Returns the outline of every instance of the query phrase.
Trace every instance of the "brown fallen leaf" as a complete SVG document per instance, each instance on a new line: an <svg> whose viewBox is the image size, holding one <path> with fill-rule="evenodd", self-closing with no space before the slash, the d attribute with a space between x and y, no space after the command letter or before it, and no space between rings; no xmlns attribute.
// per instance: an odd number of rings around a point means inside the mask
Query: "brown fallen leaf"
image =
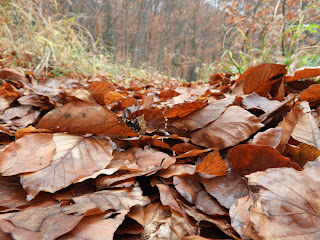
<svg viewBox="0 0 320 240"><path fill-rule="evenodd" d="M280 142L277 148L277 150L281 153L283 152L285 148L285 144L287 144L300 118L302 117L303 113L303 109L299 108L293 108L287 115L279 125L282 129L282 133Z"/></svg>
<svg viewBox="0 0 320 240"><path fill-rule="evenodd" d="M111 161L113 159L112 154L112 146L109 139L105 138L86 137L59 133L53 135L53 139L56 149L50 165L34 173L26 173L21 175L21 183L28 194L28 200L32 199L41 191L51 192L52 193L64 188L84 177L89 176L95 172L105 168ZM27 146L24 146L18 149L18 153L27 149L32 153L33 149ZM33 145L38 143L29 142L29 144ZM34 134L30 136L35 136L39 134ZM27 136L18 140L21 140L29 136ZM45 134L51 136L52 134Z"/></svg>
<svg viewBox="0 0 320 240"><path fill-rule="evenodd" d="M211 215L219 215L221 216L226 215L226 210L219 204L217 200L209 195L203 188L200 183L197 175L184 175L179 177L175 176L173 178L173 183L175 188L189 203L193 204L200 210L206 214Z"/></svg>
<svg viewBox="0 0 320 240"><path fill-rule="evenodd" d="M218 176L223 176L227 174L227 168L225 163L220 155L219 151L216 150L208 154L196 167L196 172L204 173L206 174Z"/></svg>
<svg viewBox="0 0 320 240"><path fill-rule="evenodd" d="M320 157L320 152L316 147L308 145L309 144L300 143L298 146L286 145L286 147L283 153L283 155L289 157L301 167L302 167L309 161L314 161L319 155Z"/></svg>
<svg viewBox="0 0 320 240"><path fill-rule="evenodd" d="M110 214L99 214L91 216L85 217L80 221L76 227L69 232L62 236L56 240L67 240L86 239L105 240L114 239L114 234L117 229L122 223L126 215L126 211L119 211L117 215L111 217Z"/></svg>
<svg viewBox="0 0 320 240"><path fill-rule="evenodd" d="M251 195L247 195L243 197L239 199L238 198L237 204L233 204L230 209L229 213L231 220L231 224L234 230L240 235L242 239L251 239L260 240L261 238L256 232L251 221L250 220L250 209L254 204L254 199Z"/></svg>
<svg viewBox="0 0 320 240"><path fill-rule="evenodd" d="M171 124L177 128L189 130L194 130L205 127L207 125L221 116L221 115L227 108L230 105L234 102L234 98L230 97L231 98L227 98L215 101L207 106L204 107L196 111L195 111L180 119L175 120Z"/></svg>
<svg viewBox="0 0 320 240"><path fill-rule="evenodd" d="M282 105L281 102L280 102L276 100L269 100L268 98L259 96L257 93L252 93L243 97L242 103L245 109L258 109L264 111L265 113L273 111L273 110L278 108Z"/></svg>
<svg viewBox="0 0 320 240"><path fill-rule="evenodd" d="M141 234L142 238L148 237L150 239L165 240L169 239L174 240L180 240L184 236L188 234L191 235L195 234L195 227L193 226L187 221L176 211L171 211L168 206L164 206L159 203L150 203L145 209L145 222L146 222L144 230Z"/></svg>
<svg viewBox="0 0 320 240"><path fill-rule="evenodd" d="M266 130L267 131L257 133L254 137L252 143L254 145L261 145L270 146L275 148L280 144L282 136L282 128L270 128Z"/></svg>
<svg viewBox="0 0 320 240"><path fill-rule="evenodd" d="M264 126L259 119L247 111L240 107L236 106L231 106L215 121L211 123L206 127L199 130L191 134L191 141L195 144L205 147L209 148L211 147L219 149L223 149L227 147L235 145L245 140L252 134Z"/></svg>
<svg viewBox="0 0 320 240"><path fill-rule="evenodd" d="M179 155L183 154L192 150L201 150L201 148L197 146L190 143L184 142L185 143L181 143L175 144L172 148L175 152L175 153Z"/></svg>
<svg viewBox="0 0 320 240"><path fill-rule="evenodd" d="M53 140L53 134L47 134L41 133L37 134L29 135L11 143L3 152L0 156L0 171L3 176L10 176L28 172L35 172L40 170L46 167L51 164L52 158L56 149L56 146Z"/></svg>
<svg viewBox="0 0 320 240"><path fill-rule="evenodd" d="M187 164L173 164L168 168L164 170L161 170L157 175L163 178L169 178L174 176L178 176L186 174L192 175L195 174L196 170L196 166L195 165Z"/></svg>
<svg viewBox="0 0 320 240"><path fill-rule="evenodd" d="M187 102L186 103L178 105L175 106L169 109L165 112L164 117L169 118L174 118L178 117L181 118L191 113L204 107L208 105L208 103L204 102L190 102L192 103Z"/></svg>
<svg viewBox="0 0 320 240"><path fill-rule="evenodd" d="M297 80L309 78L315 77L320 75L320 67L302 67L304 68L300 68L293 72L287 74L285 78L285 82L297 81Z"/></svg>
<svg viewBox="0 0 320 240"><path fill-rule="evenodd" d="M88 89L92 94L95 99L100 105L104 105L105 104L104 99L105 94L111 91L115 91L116 89L114 85L114 84L104 81L93 81L95 82L91 82L88 88Z"/></svg>
<svg viewBox="0 0 320 240"><path fill-rule="evenodd" d="M263 171L269 168L286 167L291 167L301 171L301 167L292 161L288 158L283 156L276 150L272 147L268 146L259 146L247 144L242 144L244 145L239 145L234 147L228 151L227 157L230 167L236 172L242 176L258 171Z"/></svg>
<svg viewBox="0 0 320 240"><path fill-rule="evenodd" d="M230 170L227 175L219 177L214 177L210 178L206 177L200 177L200 181L203 185L208 193L212 196L224 207L228 209L240 198L247 195L249 192L248 187L245 181L237 174Z"/></svg>
<svg viewBox="0 0 320 240"><path fill-rule="evenodd" d="M320 236L319 225L319 197L320 193L318 187L319 183L319 169L320 165L319 158L317 160L306 164L304 171L299 172L291 168L269 169L263 172L258 172L254 173L249 176L249 184L260 187L254 202L251 206L249 211L239 216L240 220L244 218L249 218L252 225L257 234L263 239L318 239ZM241 221L239 225L241 226Z"/></svg>
<svg viewBox="0 0 320 240"><path fill-rule="evenodd" d="M303 115L299 119L292 133L292 137L297 140L301 142L305 143L309 145L314 146L319 150L320 150L320 135L319 124L318 115L316 119L314 116L313 116L308 102L305 101L301 102L299 106L303 109Z"/></svg>
<svg viewBox="0 0 320 240"><path fill-rule="evenodd" d="M121 136L138 136L138 134L132 130L114 113L104 107L97 104L82 102L75 103L71 102L63 106L55 109L46 114L39 122L35 127L51 130L57 132L65 132L81 134L101 134Z"/></svg>
<svg viewBox="0 0 320 240"><path fill-rule="evenodd" d="M159 109L142 109L144 110L139 110L130 115L129 119L137 118L138 117L143 115L146 123L146 131L147 133L151 133L157 130L166 128L165 127L165 124L166 122L164 117L162 113Z"/></svg>
<svg viewBox="0 0 320 240"><path fill-rule="evenodd" d="M308 88L304 90L300 93L299 98L304 101L313 102L311 101L319 100L320 98L320 84L315 84L308 87ZM320 68L319 70L319 75L320 73Z"/></svg>
<svg viewBox="0 0 320 240"><path fill-rule="evenodd" d="M254 92L255 92L261 96L265 96L269 91L271 89L272 85L279 81L282 81L287 72L286 65L273 64L269 63L265 63L255 66L251 67L242 74L241 74L237 80L237 84L243 81L243 90L244 94L248 94Z"/></svg>

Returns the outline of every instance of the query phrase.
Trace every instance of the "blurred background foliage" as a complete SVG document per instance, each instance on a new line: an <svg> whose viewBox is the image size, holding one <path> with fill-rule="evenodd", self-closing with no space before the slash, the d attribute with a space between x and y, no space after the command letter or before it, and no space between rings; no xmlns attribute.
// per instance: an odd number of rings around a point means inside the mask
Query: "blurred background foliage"
<svg viewBox="0 0 320 240"><path fill-rule="evenodd" d="M147 77L146 72L155 72L172 77L189 80L204 79L212 73L221 71L233 73L241 73L254 64L269 62L287 64L292 71L301 66L315 66L320 64L320 2L308 0L250 0L246 1L224 0L99 0L0 0L0 65L16 65L32 68L36 74L50 74L55 77L62 75L93 76L102 73L108 74L112 79L119 80L129 76L140 78Z"/></svg>

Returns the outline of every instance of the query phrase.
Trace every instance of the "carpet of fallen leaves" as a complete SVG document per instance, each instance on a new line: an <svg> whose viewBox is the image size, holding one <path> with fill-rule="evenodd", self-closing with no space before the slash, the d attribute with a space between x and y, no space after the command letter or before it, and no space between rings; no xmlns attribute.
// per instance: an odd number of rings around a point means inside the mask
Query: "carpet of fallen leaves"
<svg viewBox="0 0 320 240"><path fill-rule="evenodd" d="M174 80L161 82L136 80L115 83L102 76L83 82L77 79L37 77L29 69L4 67L0 68L0 225L0 239L57 239L61 240L72 239L166 239L320 239L320 134L319 125L320 85L311 78L320 75L320 67L302 69L289 73L285 65L263 64L250 68L238 77L227 74L214 74L206 85L201 82L190 83Z"/></svg>

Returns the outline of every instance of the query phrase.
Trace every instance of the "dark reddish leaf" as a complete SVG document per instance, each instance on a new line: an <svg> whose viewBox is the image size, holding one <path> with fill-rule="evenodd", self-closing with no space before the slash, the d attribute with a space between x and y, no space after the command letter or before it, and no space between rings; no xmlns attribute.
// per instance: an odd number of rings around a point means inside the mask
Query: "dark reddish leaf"
<svg viewBox="0 0 320 240"><path fill-rule="evenodd" d="M111 91L115 91L115 87L112 83L104 81L95 81L90 83L89 90L92 94L93 96L100 105L104 105L104 98L105 94Z"/></svg>
<svg viewBox="0 0 320 240"><path fill-rule="evenodd" d="M246 144L242 145L239 145L232 148L228 153L227 158L231 168L236 172L242 176L255 172L259 171L263 171L269 168L286 167L290 167L294 168L298 170L303 170L297 164L293 162L288 158L283 156L276 150L272 147L268 146L259 146L253 145Z"/></svg>

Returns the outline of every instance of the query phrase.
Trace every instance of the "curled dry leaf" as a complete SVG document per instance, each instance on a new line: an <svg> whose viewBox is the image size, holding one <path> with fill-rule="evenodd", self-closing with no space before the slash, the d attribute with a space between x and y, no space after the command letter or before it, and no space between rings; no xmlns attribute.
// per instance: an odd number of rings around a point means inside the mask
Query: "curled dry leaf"
<svg viewBox="0 0 320 240"><path fill-rule="evenodd" d="M211 215L226 215L226 210L218 203L216 199L210 196L201 186L197 175L184 175L179 177L173 176L173 183L175 188L189 203L193 204L200 210L206 214Z"/></svg>
<svg viewBox="0 0 320 240"><path fill-rule="evenodd" d="M95 172L105 168L111 161L113 159L112 154L112 146L109 139L78 136L66 134L58 133L53 135L53 139L56 149L52 158L51 164L44 168L34 173L28 173L21 175L21 183L28 194L28 199L30 200L41 191L51 192L52 193L64 188L84 177L89 176ZM26 151L27 148L30 152L30 156L33 151L29 146L23 146L17 150L20 151ZM28 144L35 145L38 143L31 142ZM53 134L46 134L51 136ZM39 134L34 134L34 136Z"/></svg>
<svg viewBox="0 0 320 240"><path fill-rule="evenodd" d="M227 175L219 177L210 178L204 177L200 177L200 181L203 185L208 193L216 199L223 206L228 209L240 198L247 195L249 191L246 183L240 176L232 171L230 171Z"/></svg>
<svg viewBox="0 0 320 240"><path fill-rule="evenodd" d="M21 173L34 172L38 171L50 165L53 156L56 149L56 146L53 140L53 135L51 134L40 133L26 136L17 140L17 141L11 143L3 152L0 156L0 171L3 176L9 176L16 175Z"/></svg>
<svg viewBox="0 0 320 240"><path fill-rule="evenodd" d="M304 68L300 68L293 72L287 74L285 78L285 82L289 82L298 80L303 79L315 77L320 75L320 67L302 67Z"/></svg>
<svg viewBox="0 0 320 240"><path fill-rule="evenodd" d="M308 102L304 101L302 102L301 102L299 106L303 108L303 114L297 123L292 133L292 137L297 140L304 143L317 147L318 150L320 150L320 134L318 117L316 118L313 116Z"/></svg>
<svg viewBox="0 0 320 240"><path fill-rule="evenodd" d="M177 128L189 130L195 130L204 127L221 116L221 115L227 108L230 105L234 102L234 98L230 97L231 98L227 98L216 101L198 110L193 112L182 118L174 121L172 125Z"/></svg>
<svg viewBox="0 0 320 240"><path fill-rule="evenodd" d="M266 130L267 131L257 133L254 137L252 143L252 144L257 145L261 145L270 146L276 148L280 143L282 135L282 129L280 128L270 128Z"/></svg>
<svg viewBox="0 0 320 240"><path fill-rule="evenodd" d="M298 146L286 145L286 147L283 154L289 157L301 167L302 167L309 161L314 161L319 155L320 157L320 152L316 147L308 145L309 144L300 143Z"/></svg>
<svg viewBox="0 0 320 240"><path fill-rule="evenodd" d="M146 222L144 231L141 234L142 238L145 238L161 240L165 240L169 239L174 240L178 240L182 237L188 234L191 235L195 234L195 227L190 224L186 219L182 218L180 214L175 211L171 211L168 206L164 206L159 203L150 203L145 209L145 220Z"/></svg>
<svg viewBox="0 0 320 240"><path fill-rule="evenodd" d="M245 140L252 134L264 126L257 117L240 107L236 106L231 106L215 121L211 123L206 127L199 130L195 132L191 135L191 141L196 144L207 148L212 147L219 149L223 149L227 147L235 145Z"/></svg>
<svg viewBox="0 0 320 240"><path fill-rule="evenodd" d="M281 154L285 148L285 144L287 144L292 134L292 133L296 126L299 120L303 114L303 109L299 108L293 108L287 115L279 125L282 129L282 131L281 140L277 149Z"/></svg>
<svg viewBox="0 0 320 240"><path fill-rule="evenodd" d="M201 148L197 146L190 143L184 142L185 143L181 143L175 144L172 148L175 152L175 153L179 155L183 154L192 150L201 150Z"/></svg>
<svg viewBox="0 0 320 240"><path fill-rule="evenodd" d="M319 172L320 164L319 157L316 161L307 163L304 171L299 172L291 168L269 169L263 172L252 173L249 177L249 184L260 187L257 198L251 206L250 210L243 213L237 217L241 220L238 222L240 228L242 220L249 218L252 225L257 234L263 239L319 239L320 235L320 221L318 216L320 212L319 199L320 193L318 187L320 183L319 178ZM239 206L234 208L234 211L240 211Z"/></svg>
<svg viewBox="0 0 320 240"><path fill-rule="evenodd" d="M208 103L204 102L193 102L189 103L185 103L178 105L174 106L174 107L169 109L165 112L164 117L169 118L174 118L178 117L181 118L191 113L208 105Z"/></svg>
<svg viewBox="0 0 320 240"><path fill-rule="evenodd" d="M39 122L36 127L51 130L57 132L65 132L81 134L101 134L121 136L138 136L138 134L132 130L113 112L97 104L82 102L75 103L71 102L63 106L55 109L46 114Z"/></svg>
<svg viewBox="0 0 320 240"><path fill-rule="evenodd" d="M159 129L164 129L166 121L162 113L159 109L142 109L144 110L139 110L133 113L129 118L134 117L135 118L143 115L146 123L146 129L147 133L151 133Z"/></svg>
<svg viewBox="0 0 320 240"><path fill-rule="evenodd" d="M126 211L121 212L114 216L110 216L110 214L99 214L91 216L85 217L82 219L76 227L66 234L60 237L58 240L92 239L99 240L108 240L114 239L114 234L117 229L122 223L126 215Z"/></svg>
<svg viewBox="0 0 320 240"><path fill-rule="evenodd" d="M242 144L244 145L239 145L234 147L228 152L227 157L230 167L236 172L242 176L258 171L262 171L269 168L286 167L290 167L294 168L298 170L303 170L297 164L293 162L288 158L283 156L276 150L272 147L268 146L259 146L247 144Z"/></svg>
<svg viewBox="0 0 320 240"><path fill-rule="evenodd" d="M320 84L314 84L316 85L312 85L306 89L301 92L299 98L304 101L313 102L311 101L319 100L320 98ZM320 73L320 68L319 71Z"/></svg>
<svg viewBox="0 0 320 240"><path fill-rule="evenodd" d="M193 175L196 171L196 167L195 165L187 164L173 164L168 168L164 170L161 170L157 175L164 178L169 178L174 176L178 176L186 174Z"/></svg>
<svg viewBox="0 0 320 240"><path fill-rule="evenodd" d="M223 176L227 174L227 168L225 163L220 155L219 151L216 150L208 154L196 167L196 172L199 172L211 175L219 176Z"/></svg>
<svg viewBox="0 0 320 240"><path fill-rule="evenodd" d="M245 109L258 109L263 110L266 114L266 112L270 112L278 108L282 105L282 103L276 100L269 100L268 98L259 96L259 95L255 93L251 93L243 97L243 99L242 103Z"/></svg>
<svg viewBox="0 0 320 240"><path fill-rule="evenodd" d="M283 79L287 72L286 65L273 64L269 63L265 63L263 64L251 67L242 74L241 74L237 80L238 84L243 81L243 90L244 94L248 94L254 92L255 92L261 96L265 96L269 91L273 84Z"/></svg>
<svg viewBox="0 0 320 240"><path fill-rule="evenodd" d="M105 94L111 91L115 91L116 89L114 85L112 83L104 81L93 81L95 82L91 82L88 89L92 94L95 99L100 105L104 105L104 98Z"/></svg>

